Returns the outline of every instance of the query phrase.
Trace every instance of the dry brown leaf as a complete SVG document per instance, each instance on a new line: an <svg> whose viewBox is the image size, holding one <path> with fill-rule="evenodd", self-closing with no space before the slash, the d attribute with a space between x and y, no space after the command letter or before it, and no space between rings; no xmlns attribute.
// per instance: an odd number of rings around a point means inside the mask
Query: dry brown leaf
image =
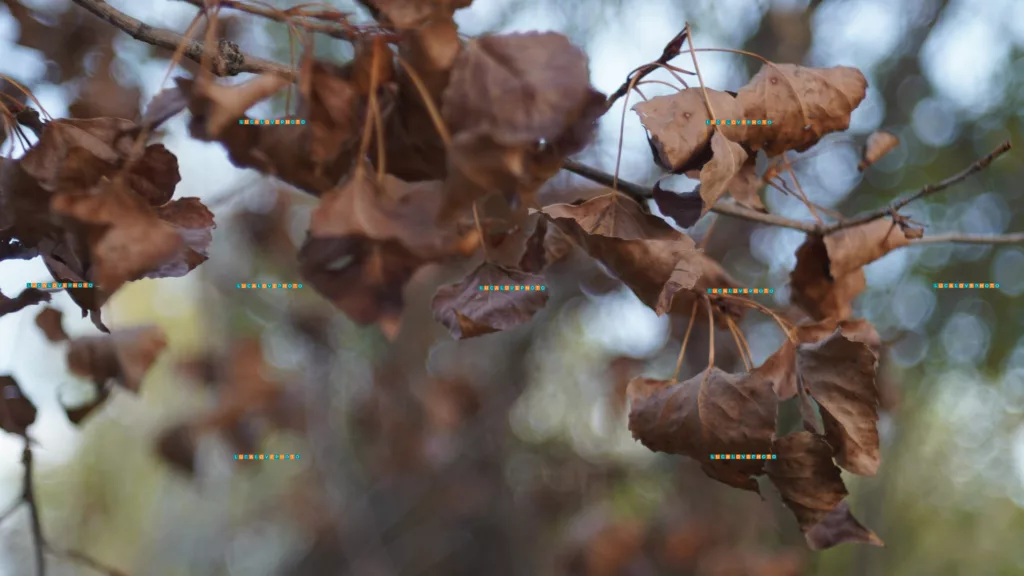
<svg viewBox="0 0 1024 576"><path fill-rule="evenodd" d="M768 212L758 194L764 183L763 179L757 175L756 166L756 154L750 154L745 162L738 172L727 185L727 191L734 198L738 204L760 212Z"/></svg>
<svg viewBox="0 0 1024 576"><path fill-rule="evenodd" d="M874 131L867 139L861 153L861 160L858 165L858 170L862 171L876 162L900 144L899 138L894 134L884 131Z"/></svg>
<svg viewBox="0 0 1024 576"><path fill-rule="evenodd" d="M543 276L507 269L484 262L459 282L442 286L437 291L432 302L434 317L447 328L455 339L464 339L514 328L529 321L547 302L549 293L545 290L515 290L521 286L542 286L546 283ZM482 290L481 286L497 286L513 286L511 291Z"/></svg>
<svg viewBox="0 0 1024 576"><path fill-rule="evenodd" d="M71 340L67 353L68 370L79 376L89 378L98 385L103 385L108 379L113 379L125 389L135 393L139 392L142 380L152 364L167 345L167 339L162 329L155 326L144 326L127 329L116 330L109 335L85 337Z"/></svg>
<svg viewBox="0 0 1024 576"><path fill-rule="evenodd" d="M656 239L665 240L680 240L685 236L676 231L663 220L644 211L636 201L623 195L605 194L591 199L581 204L553 204L545 207L540 211L554 219L566 218L573 220L587 234L630 240Z"/></svg>
<svg viewBox="0 0 1024 576"><path fill-rule="evenodd" d="M288 80L279 76L268 74L263 74L237 85L222 85L206 79L206 76L201 76L194 84L194 99L208 101L204 116L205 126L204 134L216 139L228 125L236 124L239 119L245 118L245 112L256 104L272 96L289 84Z"/></svg>
<svg viewBox="0 0 1024 576"><path fill-rule="evenodd" d="M762 473L764 460L718 462L709 460L712 453L769 453L776 425L777 400L770 382L756 373L730 374L713 367L709 374L701 373L683 382L637 378L628 385L627 394L630 401L629 428L635 437L651 450L688 456L702 463L702 468L710 477L735 487L758 492L756 481L751 477Z"/></svg>
<svg viewBox="0 0 1024 576"><path fill-rule="evenodd" d="M876 474L880 463L878 427L879 392L876 383L877 356L866 344L849 339L838 330L820 343L799 345L796 359L797 369L809 394L821 406L826 440L835 449L836 462L842 467L858 475L871 476Z"/></svg>
<svg viewBox="0 0 1024 576"><path fill-rule="evenodd" d="M765 64L749 83L738 91L737 100L742 110L741 118L772 120L772 125L755 126L747 131L745 143L753 150L764 149L770 158L789 150L804 151L814 145L826 134L848 129L850 116L866 95L867 81L862 73L854 68L840 66L829 68L809 68L793 64Z"/></svg>
<svg viewBox="0 0 1024 576"><path fill-rule="evenodd" d="M37 326L43 333L47 340L54 343L68 340L69 338L62 325L62 312L56 308L46 307L35 317L35 322Z"/></svg>
<svg viewBox="0 0 1024 576"><path fill-rule="evenodd" d="M344 154L349 154L358 146L365 110L364 100L351 81L352 68L338 66L327 62L313 61L303 66L303 74L300 80L304 98L304 117L308 122L310 133L310 154L316 163L331 163Z"/></svg>
<svg viewBox="0 0 1024 576"><path fill-rule="evenodd" d="M815 550L826 549L845 542L863 542L881 546L882 542L874 533L860 525L849 513L848 507L843 507L848 492L842 480L840 470L832 462L832 450L823 437L805 431L788 435L773 442L773 451L778 459L768 461L765 467L768 477L779 491L784 503L794 514L809 546Z"/></svg>
<svg viewBox="0 0 1024 576"><path fill-rule="evenodd" d="M747 152L738 144L726 138L720 130L716 130L711 138L712 158L700 171L700 193L704 203L702 211L702 215L707 213L710 209L727 191L730 184L743 168L748 158Z"/></svg>
<svg viewBox="0 0 1024 576"><path fill-rule="evenodd" d="M28 427L34 423L37 411L33 403L24 395L17 382L12 376L3 374L0 378L0 428L12 434L25 435Z"/></svg>
<svg viewBox="0 0 1024 576"><path fill-rule="evenodd" d="M159 219L145 200L126 189L121 181L106 181L90 192L54 195L50 209L55 213L65 217L68 226L80 226L84 241L88 245L91 258L93 280L111 293L127 281L139 279L149 272L159 269L177 256L186 243L174 227Z"/></svg>
<svg viewBox="0 0 1024 576"><path fill-rule="evenodd" d="M702 276L707 258L698 252L687 252L681 260L677 262L669 278L659 294L657 302L654 308L656 313L660 316L668 312L673 306L674 299L677 293L683 290L692 290Z"/></svg>
<svg viewBox="0 0 1024 576"><path fill-rule="evenodd" d="M862 269L857 269L844 276L835 277L831 274L828 250L821 236L809 235L796 252L796 266L790 275L791 301L817 321L828 318L839 319L848 318L852 313L852 301L866 288L866 279Z"/></svg>
<svg viewBox="0 0 1024 576"><path fill-rule="evenodd" d="M359 0L363 5L370 9L375 19L381 23L402 30L419 28L438 20L450 20L456 10L470 6L473 0Z"/></svg>
<svg viewBox="0 0 1024 576"><path fill-rule="evenodd" d="M887 219L878 219L861 225L844 229L824 237L824 241L828 254L830 274L834 277L843 277L876 260L896 249L909 244L909 240L901 225Z"/></svg>
<svg viewBox="0 0 1024 576"><path fill-rule="evenodd" d="M33 288L27 288L12 299L0 293L0 317L12 313L17 312L29 306L50 301L51 297L49 293Z"/></svg>
<svg viewBox="0 0 1024 576"><path fill-rule="evenodd" d="M633 107L650 136L651 146L659 166L674 173L701 169L710 157L708 153L713 133L718 129L729 141L743 142L748 130L745 126L729 125L712 126L705 123L711 119L704 102L702 90L698 88L688 88L674 94L652 98ZM718 119L744 119L742 106L732 94L707 88L707 97Z"/></svg>
<svg viewBox="0 0 1024 576"><path fill-rule="evenodd" d="M172 201L167 204L156 208L156 215L160 220L169 224L176 230L183 242L176 256L155 270L146 273L144 277L157 278L183 276L207 260L213 237L212 231L216 226L213 213L196 197L184 197Z"/></svg>
<svg viewBox="0 0 1024 576"><path fill-rule="evenodd" d="M124 175L131 190L143 198L152 206L160 206L168 203L173 196L176 187L181 179L176 156L170 152L161 144L155 144L145 148L143 156L131 165L129 171Z"/></svg>

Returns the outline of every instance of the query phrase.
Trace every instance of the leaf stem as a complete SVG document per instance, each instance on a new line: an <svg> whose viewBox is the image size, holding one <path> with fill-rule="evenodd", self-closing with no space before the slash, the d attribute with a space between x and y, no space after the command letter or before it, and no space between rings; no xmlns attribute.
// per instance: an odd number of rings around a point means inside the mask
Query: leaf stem
<svg viewBox="0 0 1024 576"><path fill-rule="evenodd" d="M678 378L681 370L689 338L695 321L697 307L700 300L694 299L693 305L691 309L689 320L682 344L677 359L675 369L672 379L673 382L678 382Z"/></svg>
<svg viewBox="0 0 1024 576"><path fill-rule="evenodd" d="M716 124L716 116L708 96L707 91L698 63L696 55L696 50L693 43L692 35L688 21L685 26L686 36L691 48L689 52L691 56L699 83L703 99L712 123L712 125Z"/></svg>
<svg viewBox="0 0 1024 576"><path fill-rule="evenodd" d="M773 311L758 302L743 297L721 294L716 297L732 300L749 308L756 309L769 316L776 322L792 343L797 344L797 340L792 330L794 326L780 317Z"/></svg>
<svg viewBox="0 0 1024 576"><path fill-rule="evenodd" d="M747 341L731 316L726 315L727 323L736 343L745 367L748 372L752 369L752 358Z"/></svg>

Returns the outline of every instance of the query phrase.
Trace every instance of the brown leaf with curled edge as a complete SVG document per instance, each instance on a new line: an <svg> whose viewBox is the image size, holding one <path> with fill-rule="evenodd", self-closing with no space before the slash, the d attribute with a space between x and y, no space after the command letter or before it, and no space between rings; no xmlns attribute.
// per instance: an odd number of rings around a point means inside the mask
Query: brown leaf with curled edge
<svg viewBox="0 0 1024 576"><path fill-rule="evenodd" d="M314 160L310 151L310 142L312 130L310 125L244 125L236 123L227 123L218 134L210 134L207 127L209 115L218 113L218 104L201 91L193 91L194 81L182 78L175 78L178 93L189 96L188 108L192 115L189 125L190 136L204 142L217 141L227 150L229 159L234 166L242 168L252 168L263 174L274 177L317 196L334 187L351 166L355 150L345 151L334 161L325 165L318 165ZM243 115L236 119L249 119ZM169 95L168 100L174 99Z"/></svg>
<svg viewBox="0 0 1024 576"><path fill-rule="evenodd" d="M758 194L764 183L763 179L757 175L756 166L756 154L750 154L745 162L738 172L727 185L727 192L734 198L738 204L760 212L768 212Z"/></svg>
<svg viewBox="0 0 1024 576"><path fill-rule="evenodd" d="M194 98L206 100L209 104L206 108L204 117L206 134L213 138L217 138L227 125L236 124L238 120L245 118L245 112L258 103L272 96L289 84L288 79L267 73L242 83L233 85L223 85L207 79L204 75L194 82Z"/></svg>
<svg viewBox="0 0 1024 576"><path fill-rule="evenodd" d="M714 204L726 193L731 182L740 172L748 159L748 155L739 144L728 139L717 129L711 138L712 158L700 171L700 193L704 203L702 210L702 215L707 213Z"/></svg>
<svg viewBox="0 0 1024 576"><path fill-rule="evenodd" d="M355 235L378 241L394 240L400 243L411 253L424 260L465 253L469 242L466 236L459 234L454 225L441 225L437 223L443 200L440 181L407 183L389 175L385 176L383 186L379 186L368 165L359 168L340 186L325 194L311 216L309 234L315 238L343 237Z"/></svg>
<svg viewBox="0 0 1024 576"><path fill-rule="evenodd" d="M827 134L849 128L851 114L866 96L867 80L859 70L850 67L810 68L792 64L770 64L763 65L759 72L738 92L737 101L742 110L742 118L771 120L773 124L756 126L747 131L745 143L753 150L764 149L770 158L789 150L805 151Z"/></svg>
<svg viewBox="0 0 1024 576"><path fill-rule="evenodd" d="M181 180L177 158L161 144L156 144L147 147L139 160L131 164L130 168L125 177L131 190L143 198L152 206L160 206L168 203L173 196L176 186Z"/></svg>
<svg viewBox="0 0 1024 576"><path fill-rule="evenodd" d="M858 170L863 171L868 167L872 165L892 150L898 146L900 142L898 137L891 133L884 131L874 131L867 139L861 153L861 160L858 165Z"/></svg>
<svg viewBox="0 0 1024 576"><path fill-rule="evenodd" d="M10 298L0 292L0 317L8 314L17 312L29 306L35 305L44 302L50 302L51 296L49 293L33 288L26 288L15 297Z"/></svg>
<svg viewBox="0 0 1024 576"><path fill-rule="evenodd" d="M303 118L307 119L310 132L310 154L316 163L329 163L356 147L360 138L365 105L362 97L351 81L352 68L338 66L327 62L311 61L304 65L300 83L303 93Z"/></svg>
<svg viewBox="0 0 1024 576"><path fill-rule="evenodd" d="M500 191L511 204L517 197L524 206L531 206L536 189L559 170L564 158L583 149L589 141L604 107L604 96L590 86L587 55L563 36L554 32L482 36L469 42L455 60L442 103L442 116L452 135L446 191L447 203L443 216L450 217L491 191Z"/></svg>
<svg viewBox="0 0 1024 576"><path fill-rule="evenodd" d="M867 287L863 269L857 269L844 276L834 278L830 270L828 250L821 236L809 234L796 253L796 266L790 275L791 301L817 321L827 318L840 319L848 318L852 313L852 301Z"/></svg>
<svg viewBox="0 0 1024 576"><path fill-rule="evenodd" d="M82 238L89 247L95 282L111 293L127 281L139 279L149 272L159 269L178 255L185 244L183 239L174 227L159 219L144 199L127 190L122 181L106 181L87 193L56 194L51 202L51 212L65 217L66 225L71 227L80 226Z"/></svg>
<svg viewBox="0 0 1024 576"><path fill-rule="evenodd" d="M623 195L605 194L591 199L581 204L553 204L545 207L540 211L552 218L558 219L565 218L572 219L585 233L627 240L656 239L679 240L685 236L676 231L663 220L642 210L641 206L634 200Z"/></svg>
<svg viewBox="0 0 1024 576"><path fill-rule="evenodd" d="M155 360L167 345L166 335L161 328L154 326L143 326L133 328L117 330L108 335L85 337L71 340L67 353L67 359L69 370L76 375L90 379L98 385L103 385L108 379L113 379L126 390L138 393L143 378Z"/></svg>
<svg viewBox="0 0 1024 576"><path fill-rule="evenodd" d="M17 382L11 375L0 375L0 428L12 434L23 435L27 434L27 428L35 422L37 411L33 403L24 395Z"/></svg>
<svg viewBox="0 0 1024 576"><path fill-rule="evenodd" d="M704 202L701 196L699 184L693 191L681 193L663 189L658 181L653 188L653 197L661 214L674 220L677 226L684 228L690 228L700 219L703 213Z"/></svg>
<svg viewBox="0 0 1024 576"><path fill-rule="evenodd" d="M191 96L176 86L172 88L163 89L152 98L146 108L141 124L145 128L151 131L160 126L169 119L177 115L187 108Z"/></svg>
<svg viewBox="0 0 1024 576"><path fill-rule="evenodd" d="M674 173L681 173L691 170L701 169L710 158L708 154L713 134L719 129L728 140L735 142L743 142L749 129L744 126L732 125L709 125L705 122L711 119L703 98L702 89L688 88L674 94L654 97L635 105L633 109L638 115L649 134L655 161L661 167ZM744 119L742 106L732 94L707 88L707 97L718 119Z"/></svg>
<svg viewBox="0 0 1024 576"><path fill-rule="evenodd" d="M90 188L103 177L112 175L129 154L138 128L133 121L116 118L96 118L84 120L61 119L46 123L37 143L27 151L21 160L21 167L37 181L42 188L50 192L61 190Z"/></svg>
<svg viewBox="0 0 1024 576"><path fill-rule="evenodd" d="M195 474L195 462L199 432L195 427L188 423L173 426L163 431L157 439L156 446L157 454L175 470L190 477Z"/></svg>
<svg viewBox="0 0 1024 576"><path fill-rule="evenodd" d="M874 533L860 525L849 513L848 506L844 508L844 500L848 492L842 480L840 469L832 463L832 448L821 436L804 431L788 435L774 441L772 450L777 459L767 461L765 468L769 479L779 491L784 503L794 514L809 546L815 550L826 549L845 542L859 542L882 546L882 542Z"/></svg>
<svg viewBox="0 0 1024 576"><path fill-rule="evenodd" d="M197 197L183 197L156 208L156 215L160 220L169 224L176 230L183 242L176 256L162 265L158 269L147 272L144 276L151 278L182 277L208 259L210 246L213 239L212 231L216 226L214 215Z"/></svg>
<svg viewBox="0 0 1024 576"><path fill-rule="evenodd" d="M43 333L47 340L54 343L68 340L69 338L62 325L62 312L56 308L46 307L35 317L35 322L37 326Z"/></svg>
<svg viewBox="0 0 1024 576"><path fill-rule="evenodd" d="M528 290L516 289L525 286L543 286L545 281L543 276L507 269L485 262L471 272L459 282L439 287L432 301L432 307L435 319L446 327L455 339L465 339L514 328L529 321L548 302L548 292L544 290ZM482 290L481 286L509 286L512 290L504 291Z"/></svg>
<svg viewBox="0 0 1024 576"><path fill-rule="evenodd" d="M902 226L887 219L878 219L861 225L840 230L824 237L824 243L827 249L830 274L835 277L845 276L897 249L909 244L909 240Z"/></svg>
<svg viewBox="0 0 1024 576"><path fill-rule="evenodd" d="M878 425L879 392L876 383L877 356L867 345L850 339L839 329L827 339L814 344L803 344L797 348L797 368L810 395L822 408L821 414L827 440L835 450L836 462L842 467L858 475L871 476L876 474L880 463Z"/></svg>
<svg viewBox="0 0 1024 576"><path fill-rule="evenodd" d="M634 437L651 450L688 456L702 463L702 468L709 477L738 488L759 492L754 476L762 473L765 460L719 462L710 460L710 453L769 453L776 428L777 401L770 382L757 373L730 374L713 367L708 374L703 372L684 382L636 378L628 385L627 394L630 401L629 427Z"/></svg>
<svg viewBox="0 0 1024 576"><path fill-rule="evenodd" d="M685 255L675 266L672 273L659 294L655 308L655 312L660 316L666 313L671 309L676 294L682 290L692 290L703 274L703 265L705 261L698 252L685 253Z"/></svg>

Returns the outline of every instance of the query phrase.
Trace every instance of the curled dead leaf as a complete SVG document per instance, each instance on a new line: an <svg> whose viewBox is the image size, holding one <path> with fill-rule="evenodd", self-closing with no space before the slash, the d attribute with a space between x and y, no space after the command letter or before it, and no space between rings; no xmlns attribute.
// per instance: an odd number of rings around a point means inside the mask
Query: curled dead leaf
<svg viewBox="0 0 1024 576"><path fill-rule="evenodd" d="M858 170L863 171L868 167L872 165L888 153L899 145L899 138L894 134L884 131L874 131L867 139L861 153L861 160L858 165Z"/></svg>
<svg viewBox="0 0 1024 576"><path fill-rule="evenodd" d="M727 191L734 178L740 173L747 161L749 155L740 145L726 138L720 130L716 130L711 139L711 146L713 154L711 160L700 169L700 193L704 203L702 211L702 215L707 213L710 209Z"/></svg>
<svg viewBox="0 0 1024 576"><path fill-rule="evenodd" d="M860 525L843 505L848 492L842 480L840 470L832 463L832 449L821 436L805 431L791 434L774 441L773 450L777 458L766 462L765 469L770 480L779 491L784 503L794 514L809 546L815 550L826 549L845 542L862 542L881 546L882 542L874 533Z"/></svg>
<svg viewBox="0 0 1024 576"><path fill-rule="evenodd" d="M843 229L823 238L827 250L830 274L834 277L845 276L897 249L910 243L903 226L887 219L878 219L861 225Z"/></svg>
<svg viewBox="0 0 1024 576"><path fill-rule="evenodd" d="M514 328L529 321L547 302L549 293L545 290L521 290L520 286L543 286L545 282L543 276L504 268L484 262L459 282L442 286L437 291L432 302L434 316L457 339L464 339ZM483 290L484 286L510 286L513 290L503 291Z"/></svg>
<svg viewBox="0 0 1024 576"><path fill-rule="evenodd" d="M116 330L110 335L85 337L71 340L67 353L68 368L73 373L82 377L89 378L98 385L104 385L108 379L113 379L124 388L138 394L143 377L168 343L163 330L155 326L143 326L128 329Z"/></svg>
<svg viewBox="0 0 1024 576"><path fill-rule="evenodd" d="M764 149L770 158L789 150L804 151L814 145L827 133L848 129L852 112L866 96L867 81L862 73L854 68L840 66L829 68L810 68L792 64L778 64L770 63L762 66L761 70L737 93L737 101L742 111L740 118L772 120L772 125L757 126L747 131L745 143L753 150Z"/></svg>
<svg viewBox="0 0 1024 576"><path fill-rule="evenodd" d="M844 276L834 277L830 270L829 252L821 236L809 234L796 253L796 266L790 275L791 301L805 311L808 315L817 320L828 318L841 319L848 318L852 313L852 301L866 288L866 279L862 269L856 269Z"/></svg>
<svg viewBox="0 0 1024 576"><path fill-rule="evenodd" d="M706 123L711 118L706 107L702 89L689 88L670 95L658 96L637 104L633 108L648 131L656 163L663 168L677 174L692 170L700 170L710 158L709 154L712 136L720 130L726 139L736 142L743 142L749 129L736 125L725 125L713 126ZM745 118L741 104L734 96L726 92L706 89L707 96L716 117L722 119Z"/></svg>

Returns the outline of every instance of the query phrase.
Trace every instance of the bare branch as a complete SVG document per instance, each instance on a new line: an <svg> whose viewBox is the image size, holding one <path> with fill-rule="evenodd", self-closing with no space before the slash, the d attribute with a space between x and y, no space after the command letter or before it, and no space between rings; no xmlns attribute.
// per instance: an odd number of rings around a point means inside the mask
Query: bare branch
<svg viewBox="0 0 1024 576"><path fill-rule="evenodd" d="M822 235L863 224L896 213L902 208L914 201L924 198L941 191L957 183L986 168L997 158L1012 148L1012 143L1008 140L1002 143L986 156L976 161L962 171L935 184L930 184L910 196L894 203L888 207L827 226L821 230Z"/></svg>
<svg viewBox="0 0 1024 576"><path fill-rule="evenodd" d="M231 0L220 0L220 7L232 9L271 20L299 27L310 32L319 33L342 40L355 41L360 37L362 31L354 26L347 24L347 14L339 11L330 12L320 9L311 12L306 9L297 10L293 8L285 11L259 5L247 4ZM203 0L179 0L202 9L205 9Z"/></svg>
<svg viewBox="0 0 1024 576"><path fill-rule="evenodd" d="M46 572L44 553L45 542L43 536L33 486L34 473L32 448L30 439L24 435L24 445L22 461L24 470L23 479L22 499L29 508L34 550L37 568L36 573L40 576L44 576Z"/></svg>
<svg viewBox="0 0 1024 576"><path fill-rule="evenodd" d="M818 228L814 223L790 219L785 217L756 211L734 204L719 202L710 209L711 212L759 223L793 229L807 233L818 233ZM602 185L611 187L614 179L612 175L592 167L570 159L564 162L563 169L567 170ZM642 205L647 199L652 197L654 191L641 185L618 179L617 184L618 190L628 195Z"/></svg>
<svg viewBox="0 0 1024 576"><path fill-rule="evenodd" d="M165 29L154 28L120 11L101 0L72 0L77 4L138 40L154 46L174 51L183 43L187 43L183 55L199 64L206 49L202 41L186 39L182 34ZM298 74L292 69L279 63L244 54L234 42L222 39L219 43L217 53L211 54L212 72L219 76L232 76L243 73L266 74L276 74L294 81Z"/></svg>

